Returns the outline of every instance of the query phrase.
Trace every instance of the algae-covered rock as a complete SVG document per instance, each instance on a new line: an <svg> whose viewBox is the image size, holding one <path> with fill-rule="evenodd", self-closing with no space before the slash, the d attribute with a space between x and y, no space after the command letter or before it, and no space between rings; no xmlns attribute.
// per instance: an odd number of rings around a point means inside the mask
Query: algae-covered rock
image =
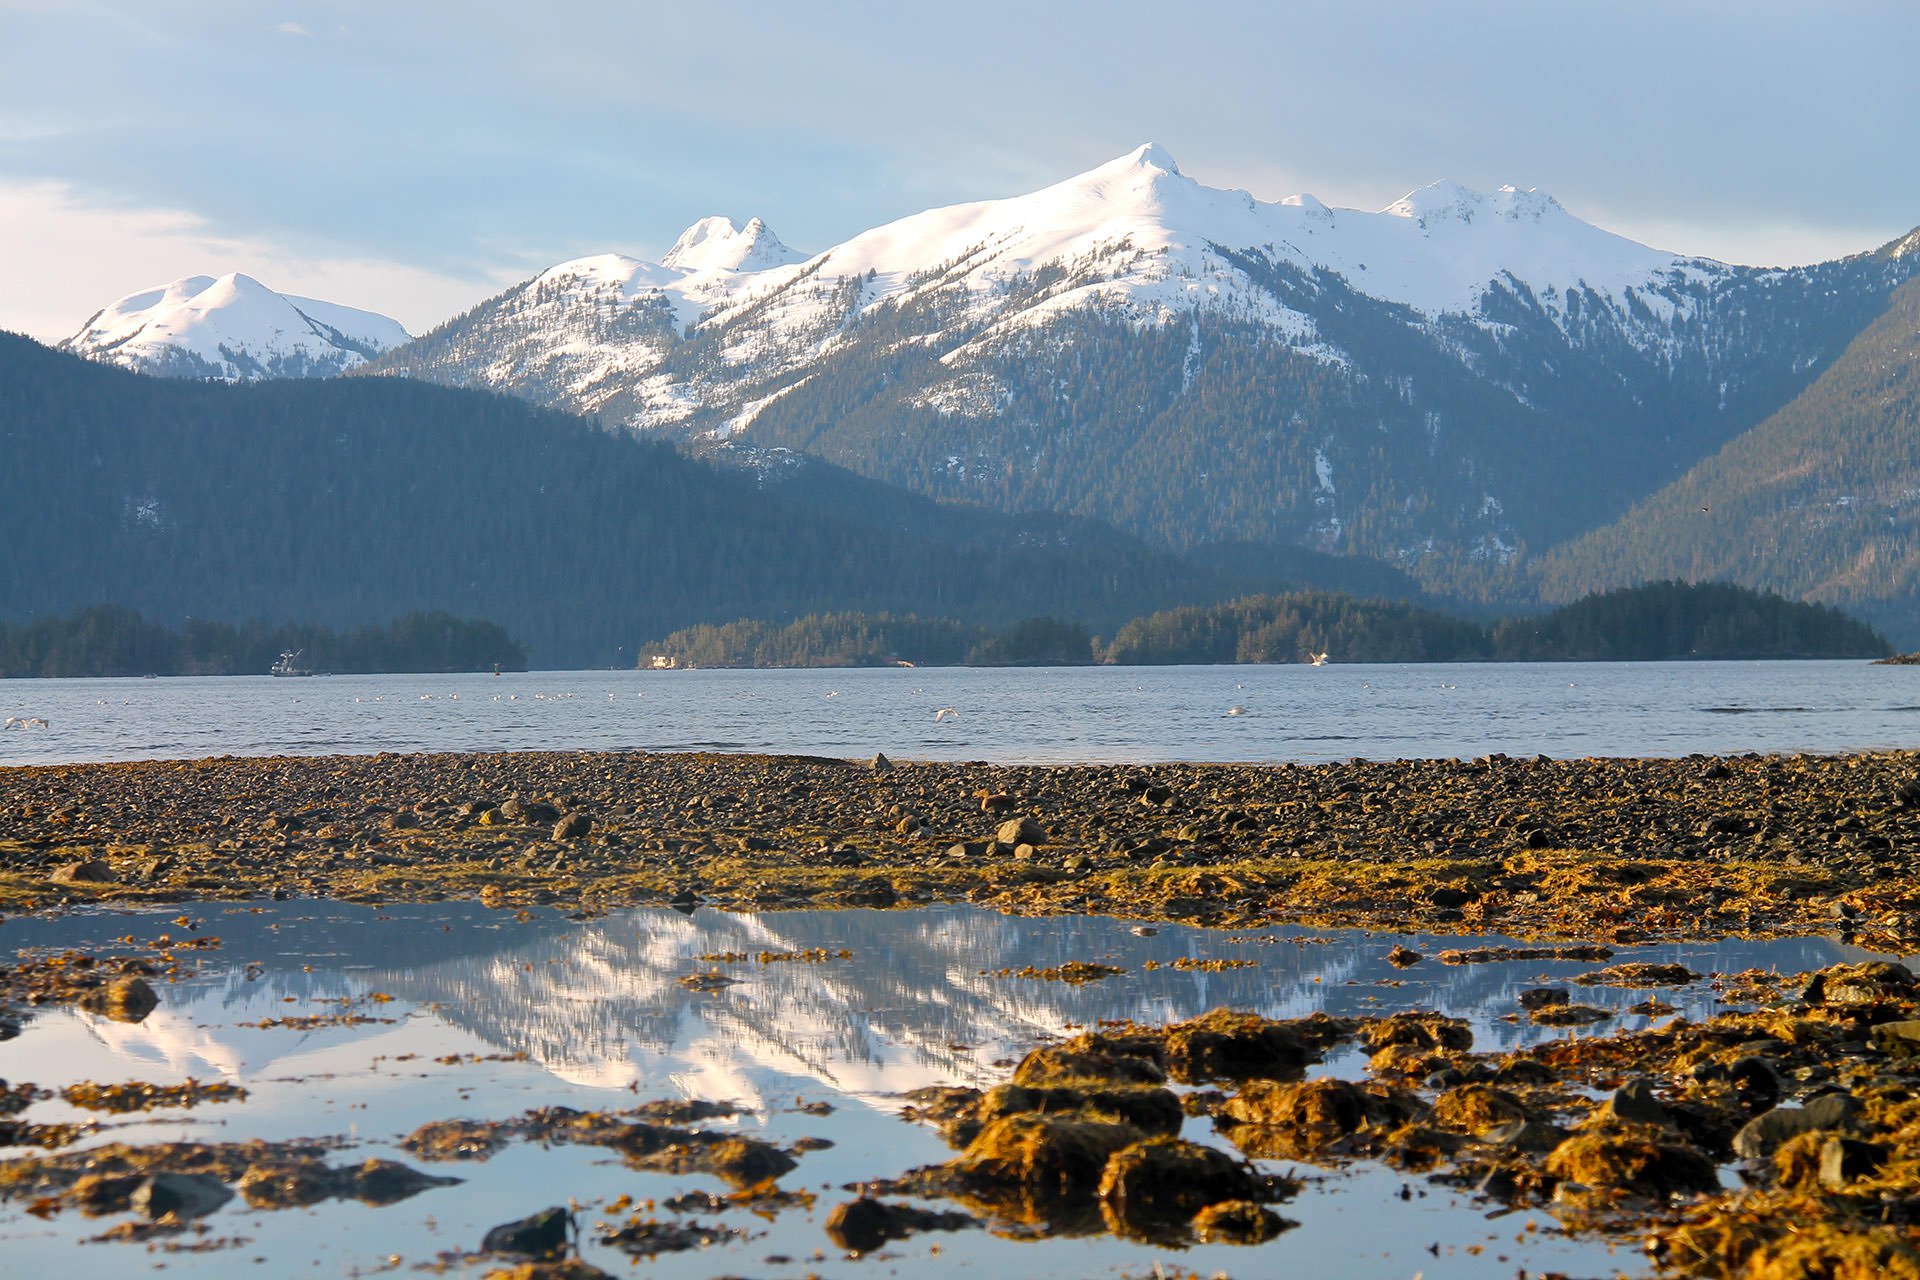
<svg viewBox="0 0 1920 1280"><path fill-rule="evenodd" d="M1130 1145L1109 1158L1096 1192L1116 1227L1147 1235L1163 1232L1170 1224L1185 1224L1205 1206L1225 1201L1250 1199L1259 1192L1261 1184L1247 1168L1217 1149L1165 1136Z"/></svg>
<svg viewBox="0 0 1920 1280"><path fill-rule="evenodd" d="M1344 1081L1324 1078L1290 1083L1250 1081L1218 1108L1216 1119L1229 1142L1248 1155L1265 1159L1319 1159L1346 1139L1372 1125L1396 1126L1415 1116L1419 1106L1410 1095L1400 1091L1378 1092Z"/></svg>
<svg viewBox="0 0 1920 1280"><path fill-rule="evenodd" d="M1889 1001L1912 1000L1915 995L1915 978L1911 970L1899 963L1879 961L1832 966L1813 974L1801 996L1807 1004L1847 1008L1854 1008Z"/></svg>
<svg viewBox="0 0 1920 1280"><path fill-rule="evenodd" d="M1677 1192L1709 1192L1718 1188L1717 1173L1713 1162L1693 1147L1661 1137L1656 1130L1601 1127L1577 1133L1552 1150L1545 1167L1550 1176L1603 1192L1662 1198Z"/></svg>
<svg viewBox="0 0 1920 1280"><path fill-rule="evenodd" d="M1803 1225L1756 1249L1740 1274L1753 1280L1920 1280L1920 1252L1894 1232L1881 1228L1851 1229L1823 1223L1815 1225Z"/></svg>
<svg viewBox="0 0 1920 1280"><path fill-rule="evenodd" d="M1112 1036L1094 1033L1080 1036L1061 1044L1041 1047L1029 1052L1015 1068L1013 1082L1034 1087L1088 1081L1125 1085L1161 1085L1167 1080L1165 1049L1158 1041L1145 1037Z"/></svg>
<svg viewBox="0 0 1920 1280"><path fill-rule="evenodd" d="M976 1112L978 1122L983 1125L1005 1116L1025 1112L1048 1113L1079 1113L1101 1120L1129 1124L1149 1135L1177 1133L1185 1119L1180 1099L1168 1089L1153 1087L1122 1087L1078 1088L1065 1086L1035 1087L1014 1084L996 1087L978 1100Z"/></svg>
<svg viewBox="0 0 1920 1280"><path fill-rule="evenodd" d="M1527 1121L1530 1117L1527 1107L1512 1093L1487 1084L1469 1083L1443 1091L1434 1101L1431 1119L1435 1124L1476 1136L1504 1124Z"/></svg>
<svg viewBox="0 0 1920 1280"><path fill-rule="evenodd" d="M1358 1029L1359 1038L1368 1049L1376 1052L1393 1046L1407 1046L1421 1049L1463 1051L1471 1048L1473 1041L1471 1027L1465 1020L1428 1012L1405 1012L1362 1024Z"/></svg>
<svg viewBox="0 0 1920 1280"><path fill-rule="evenodd" d="M1180 1082L1199 1083L1213 1080L1296 1079L1306 1066L1319 1060L1327 1048L1352 1036L1354 1023L1321 1015L1302 1019L1278 1021L1225 1009L1215 1009L1195 1019L1168 1027L1164 1035L1169 1073Z"/></svg>
<svg viewBox="0 0 1920 1280"><path fill-rule="evenodd" d="M1059 1115L1020 1113L1000 1118L986 1126L951 1167L965 1187L983 1199L1012 1196L1042 1203L1089 1195L1097 1188L1110 1156L1142 1139L1144 1135L1132 1126L1094 1120L1078 1114Z"/></svg>

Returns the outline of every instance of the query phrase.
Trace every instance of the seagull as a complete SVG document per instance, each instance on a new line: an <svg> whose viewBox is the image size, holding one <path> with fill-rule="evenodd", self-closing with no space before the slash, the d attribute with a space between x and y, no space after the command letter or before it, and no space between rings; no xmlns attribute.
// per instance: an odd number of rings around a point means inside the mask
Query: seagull
<svg viewBox="0 0 1920 1280"><path fill-rule="evenodd" d="M1237 704L1229 707L1225 714L1228 717L1236 717L1248 714L1247 709L1243 706Z"/></svg>
<svg viewBox="0 0 1920 1280"><path fill-rule="evenodd" d="M960 714L954 707L942 707L935 712L934 719L937 723L949 718L959 719Z"/></svg>
<svg viewBox="0 0 1920 1280"><path fill-rule="evenodd" d="M1309 654L1309 658L1310 664L1317 667L1326 665L1328 660L1329 654L1324 651L1314 654Z"/></svg>

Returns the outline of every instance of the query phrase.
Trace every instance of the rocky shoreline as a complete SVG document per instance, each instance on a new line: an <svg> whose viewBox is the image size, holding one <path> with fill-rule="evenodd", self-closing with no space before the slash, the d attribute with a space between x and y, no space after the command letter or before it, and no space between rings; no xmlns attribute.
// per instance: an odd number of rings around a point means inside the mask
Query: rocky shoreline
<svg viewBox="0 0 1920 1280"><path fill-rule="evenodd" d="M1316 766L1009 767L753 756L550 753L203 760L0 769L0 904L12 913L89 903L316 897L385 902L468 897L507 911L539 905L591 914L631 903L752 908L975 902L1013 912L1090 912L1218 925L1298 923L1576 939L1548 945L1385 950L1393 966L1613 958L1607 943L1794 932L1846 933L1866 945L1911 951L1920 917L1908 864L1920 835L1920 753L1830 757L1353 762ZM1032 1051L999 1086L917 1090L905 1116L940 1127L954 1159L857 1184L824 1223L835 1246L860 1254L916 1233L996 1223L1043 1235L1108 1232L1145 1243L1260 1243L1292 1226L1274 1209L1299 1187L1240 1156L1331 1170L1369 1161L1460 1189L1500 1210L1545 1210L1568 1232L1639 1244L1663 1274L1920 1278L1915 1103L1920 984L1905 966L1871 961L1799 976L1752 971L1725 979L1722 1013L1597 1036L1588 1026L1609 1017L1561 986L1523 990L1511 1018L1577 1030L1526 1050L1477 1052L1467 1023L1429 1011L1278 1021L1222 1009L1174 1026L1107 1025ZM32 1212L136 1215L97 1239L148 1241L182 1233L236 1193L257 1210L349 1198L384 1204L454 1180L379 1159L328 1165L325 1149L294 1144L113 1144L60 1153L82 1130L24 1114L54 1091L23 1083L0 1093L0 1140L50 1151L0 1162L0 1199L32 1200ZM501 1122L430 1118L404 1145L426 1162L477 1161L513 1137L610 1147L634 1170L697 1169L741 1185L736 1197L704 1196L695 1209L746 1200L769 1214L800 1200L773 1185L799 1153L683 1125L716 1114L583 1113L561 1107ZM21 1032L4 1007L75 1003L109 1019L140 1021L162 985L218 939L161 935L143 955L25 954L0 973L0 1039ZM602 1276L566 1251L565 1231L535 1249L496 1243L565 1209L491 1230L478 1256L547 1257L495 1275ZM636 1257L732 1238L719 1227L635 1216L605 1238ZM1671 1015L1657 990L1704 980L1680 965L1628 962L1567 980L1651 990L1636 1014ZM170 1105L189 1083L65 1091L115 1106ZM1371 1053L1361 1080L1310 1075L1329 1049L1355 1042ZM1078 964L1006 977L1093 981L1122 971ZM1181 1140L1187 1117L1208 1117L1225 1146Z"/></svg>
<svg viewBox="0 0 1920 1280"><path fill-rule="evenodd" d="M1229 926L1276 922L1564 936L1603 941L1839 930L1887 947L1920 938L1920 899L1908 870L1920 840L1920 753L1661 759L1484 759L1292 765L1001 766L738 755L551 752L213 759L0 769L0 909L40 911L83 902L308 897L390 902L475 897L496 906L560 905L586 911L658 903L761 909L969 901L1016 913L1088 912Z"/></svg>

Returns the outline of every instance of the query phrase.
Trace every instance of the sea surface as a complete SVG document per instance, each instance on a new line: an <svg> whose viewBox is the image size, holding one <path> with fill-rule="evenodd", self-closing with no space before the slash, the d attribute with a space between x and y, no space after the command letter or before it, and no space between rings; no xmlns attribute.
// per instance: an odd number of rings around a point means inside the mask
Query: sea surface
<svg viewBox="0 0 1920 1280"><path fill-rule="evenodd" d="M130 1216L33 1215L22 1202L0 1200L0 1252L7 1274L398 1275L475 1248L489 1227L571 1199L581 1206L585 1257L616 1275L801 1277L984 1276L999 1280L1216 1275L1370 1276L1456 1280L1557 1272L1591 1277L1653 1270L1634 1247L1562 1234L1547 1211L1507 1214L1463 1191L1369 1162L1340 1169L1261 1161L1263 1172L1296 1172L1307 1185L1279 1211L1297 1226L1259 1248L1162 1248L1106 1237L1025 1240L982 1229L919 1235L861 1261L843 1257L823 1229L849 1185L951 1157L934 1131L900 1118L904 1091L931 1085L993 1085L1028 1048L1104 1020L1179 1021L1223 1004L1276 1017L1431 1009L1469 1020L1479 1050L1649 1026L1643 990L1577 986L1578 999L1615 1012L1599 1029L1551 1030L1515 1017L1519 990L1584 974L1594 962L1519 960L1455 967L1429 960L1402 971L1385 959L1396 941L1425 953L1510 940L1273 927L1234 932L1091 917L1015 918L972 907L743 913L634 908L584 920L545 909L517 913L457 902L379 907L298 901L182 904L136 912L92 908L0 923L6 949L140 953L159 936L221 940L191 954L193 973L159 986L160 1007L136 1025L66 1007L35 1010L0 1052L9 1077L55 1090L80 1081L223 1081L249 1090L246 1101L115 1117L41 1100L23 1117L36 1122L104 1120L82 1143L323 1139L339 1143L330 1164L389 1158L465 1181L383 1207L334 1200L309 1209L256 1210L235 1199L203 1221L207 1232L158 1246L90 1241ZM653 1097L735 1101L749 1113L709 1125L780 1143L825 1138L781 1183L819 1198L766 1219L741 1210L716 1215L745 1238L634 1268L597 1237L618 1196L649 1203L688 1190L728 1191L713 1177L632 1172L601 1148L515 1143L485 1162L426 1164L399 1144L421 1122L459 1117L504 1121L534 1107L619 1108ZM1826 937L1619 947L1616 959L1683 963L1703 978L1659 993L1686 1018L1708 1017L1737 996L1711 977L1758 968L1787 975L1874 955ZM1125 972L1078 988L1001 971L1095 959ZM1365 1078L1364 1050L1341 1046L1313 1073ZM690 991L678 979L718 968L735 981L719 991ZM1193 1119L1186 1137L1221 1144L1209 1121ZM454 1264L446 1274L476 1277L488 1267ZM316 1028L271 1024L321 1014Z"/></svg>
<svg viewBox="0 0 1920 1280"><path fill-rule="evenodd" d="M734 671L548 671L502 675L423 675L0 681L0 717L45 720L46 727L0 729L0 765L238 755L541 750L700 750L1005 762L1310 761L1548 754L1558 757L1851 750L1920 746L1920 668L1832 661L1563 664L1457 664Z"/></svg>

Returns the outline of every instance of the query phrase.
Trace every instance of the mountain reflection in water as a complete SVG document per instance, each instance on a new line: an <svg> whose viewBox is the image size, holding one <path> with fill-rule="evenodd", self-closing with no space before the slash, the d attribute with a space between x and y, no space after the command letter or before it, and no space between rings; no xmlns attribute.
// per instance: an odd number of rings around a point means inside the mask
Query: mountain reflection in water
<svg viewBox="0 0 1920 1280"><path fill-rule="evenodd" d="M837 1146L806 1155L790 1184L831 1188L945 1157L934 1135L896 1119L900 1092L930 1084L993 1083L1036 1041L1105 1019L1178 1020L1224 1005L1279 1017L1428 1008L1470 1020L1481 1050L1569 1034L1509 1020L1519 989L1601 968L1597 962L1527 961L1395 969L1385 955L1397 940L1423 952L1512 941L1287 928L1235 933L1168 925L1141 937L1128 921L1083 917L1015 918L969 907L736 914L639 908L585 920L451 903L375 908L334 903L194 904L183 909L220 948L191 954L198 973L161 988L162 1006L141 1024L118 1024L72 1009L38 1011L10 1046L7 1074L53 1088L78 1080L221 1078L253 1090L248 1102L142 1119L91 1141L352 1135L365 1155L415 1160L394 1144L420 1122L459 1116L502 1120L534 1106L621 1107L636 1096L734 1100L755 1112L737 1122L779 1142L820 1133ZM485 1227L568 1197L661 1196L659 1186L578 1148L519 1148L481 1164L434 1167L469 1182L378 1211L361 1206L244 1217L249 1248L195 1259L196 1274L240 1273L245 1258L269 1256L281 1271L349 1270L397 1251L416 1262L445 1247L473 1248ZM1327 1274L1302 1259L1349 1250L1356 1215L1411 1215L1379 1229L1388 1273L1474 1274L1424 1252L1429 1239L1489 1240L1482 1207L1464 1199L1400 1201L1401 1176L1375 1167L1326 1180L1285 1211L1303 1225L1255 1256L1207 1246L1182 1256L1185 1269L1243 1271L1257 1255ZM974 1232L897 1246L917 1258L939 1243L941 1269L991 1268L997 1276L1143 1271L1156 1251L1116 1240L1058 1242L1072 1257ZM1765 968L1790 974L1870 954L1828 938L1617 948L1616 960L1679 962L1706 974ZM122 949L113 938L182 934L175 905L162 914L95 911L5 921L0 937L8 947ZM659 1259L655 1274L711 1275L789 1253L819 1271L820 1219L841 1193L824 1190L817 1213L783 1213L756 1244L727 1247L728 1259ZM0 1246L27 1263L100 1229L71 1214L45 1225L0 1201ZM1547 1234L1528 1248L1533 1264L1603 1270L1604 1246ZM991 972L1076 960L1115 965L1125 973L1080 987ZM1647 1024L1624 1010L1650 993L1592 986L1579 999L1624 1011L1600 1031ZM332 1010L381 1020L300 1030L240 1025ZM1705 981L1659 993L1689 1017L1716 1011L1716 992ZM736 981L718 991L690 991L679 979L717 969ZM1355 1078L1365 1069L1359 1050L1345 1049L1321 1069ZM837 1105L825 1121L794 1114L801 1097ZM84 1118L53 1101L36 1106L35 1120ZM1213 970L1172 967L1175 960L1252 962ZM761 953L825 958L759 961ZM337 1223L372 1214L351 1232Z"/></svg>

